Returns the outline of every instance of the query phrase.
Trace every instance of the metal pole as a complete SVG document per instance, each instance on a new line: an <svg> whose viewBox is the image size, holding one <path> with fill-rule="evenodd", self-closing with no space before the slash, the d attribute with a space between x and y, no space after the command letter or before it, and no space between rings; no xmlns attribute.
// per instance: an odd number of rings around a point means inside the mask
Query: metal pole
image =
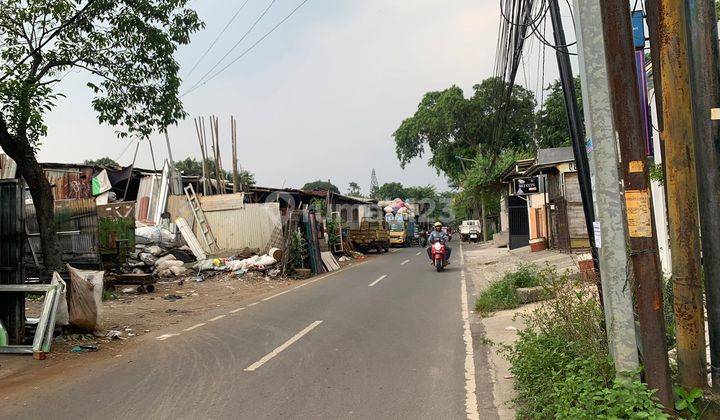
<svg viewBox="0 0 720 420"><path fill-rule="evenodd" d="M720 106L720 62L719 55L717 21L714 0L688 0L686 20L689 31L689 46L691 57L690 63L694 117L697 178L702 180L702 187L698 188L700 217L702 258L704 270L710 346L712 388L720 392L720 240L720 205L720 124L717 117L711 117L712 108Z"/></svg>
<svg viewBox="0 0 720 420"><path fill-rule="evenodd" d="M629 264L627 253L627 228L624 216L624 204L622 200L619 171L617 166L619 161L604 52L605 48L600 11L599 0L575 0L575 6L579 59L588 141L591 145L590 159L594 167L597 214L601 235L601 243L598 249L605 306L606 331L617 375L626 378L639 367L631 291L627 284L627 268Z"/></svg>
<svg viewBox="0 0 720 420"><path fill-rule="evenodd" d="M623 2L592 0L600 3L605 47L605 55L615 127L620 148L622 178L624 186L629 246L633 270L633 287L636 297L636 306L639 320L645 378L650 388L657 390L657 397L667 410L672 410L674 405L665 334L665 323L662 301L662 273L660 268L648 169L642 108L647 105L641 103L634 49L629 3Z"/></svg>
<svg viewBox="0 0 720 420"><path fill-rule="evenodd" d="M558 0L549 0L549 7L553 29L556 52L561 82L563 89L574 156L577 168L580 191L582 198L584 214L594 267L597 274L597 285L601 302L603 298L598 257L598 253L595 242L593 227L595 219L592 195L592 190L588 158L584 142L585 137L576 96L573 73L567 48L567 44L561 18Z"/></svg>
<svg viewBox="0 0 720 420"><path fill-rule="evenodd" d="M662 79L663 105L663 126L662 135L664 139L666 182L668 197L669 240L672 254L674 306L677 329L677 353L680 384L688 388L701 388L707 386L703 302L700 267L700 253L697 192L693 120L693 107L691 94L685 2L681 0L657 0L646 5L648 9L656 8L658 15L658 33Z"/></svg>

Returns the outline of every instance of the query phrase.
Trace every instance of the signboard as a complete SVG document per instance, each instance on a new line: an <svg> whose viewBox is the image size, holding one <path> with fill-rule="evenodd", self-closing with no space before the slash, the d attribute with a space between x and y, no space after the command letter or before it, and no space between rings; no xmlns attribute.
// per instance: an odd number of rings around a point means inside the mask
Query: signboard
<svg viewBox="0 0 720 420"><path fill-rule="evenodd" d="M636 49L644 49L645 43L645 35L644 16L643 11L633 11L632 15L633 42Z"/></svg>
<svg viewBox="0 0 720 420"><path fill-rule="evenodd" d="M625 193L628 228L630 237L652 237L652 217L650 209L650 195L649 190L627 190Z"/></svg>
<svg viewBox="0 0 720 420"><path fill-rule="evenodd" d="M520 196L533 194L540 193L540 185L538 177L533 177L531 178L515 179L515 187L516 195Z"/></svg>

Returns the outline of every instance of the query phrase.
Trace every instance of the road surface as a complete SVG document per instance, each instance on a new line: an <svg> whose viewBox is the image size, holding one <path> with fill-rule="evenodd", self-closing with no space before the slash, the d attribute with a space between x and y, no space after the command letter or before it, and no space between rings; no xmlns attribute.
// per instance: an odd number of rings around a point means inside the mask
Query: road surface
<svg viewBox="0 0 720 420"><path fill-rule="evenodd" d="M454 243L453 263L445 273L435 273L421 248L399 249L328 276L319 277L273 294L216 312L211 311L191 324L174 326L151 337L126 354L48 384L34 392L0 402L0 418L11 419L133 419L273 419L284 418L309 419L434 419L495 418L489 369L476 338L473 345L462 297L469 281L462 272L459 243Z"/></svg>

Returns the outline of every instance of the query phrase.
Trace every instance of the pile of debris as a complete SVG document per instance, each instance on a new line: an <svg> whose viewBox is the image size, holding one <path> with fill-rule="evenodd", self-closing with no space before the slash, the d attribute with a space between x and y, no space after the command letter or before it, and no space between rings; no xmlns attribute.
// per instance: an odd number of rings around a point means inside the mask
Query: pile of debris
<svg viewBox="0 0 720 420"><path fill-rule="evenodd" d="M190 263L197 261L191 249L187 245L178 246L179 242L178 235L163 227L155 226L141 226L136 229L136 243L135 250L127 259L120 272L127 274L151 274L155 277L163 278L187 275Z"/></svg>
<svg viewBox="0 0 720 420"><path fill-rule="evenodd" d="M268 253L260 255L260 251L254 250L246 249L235 255L224 258L210 258L199 261L192 267L200 272L217 271L231 272L236 276L241 276L251 271L259 272L271 277L276 277L280 275L281 271L278 263L282 258L282 252L277 248L271 248Z"/></svg>

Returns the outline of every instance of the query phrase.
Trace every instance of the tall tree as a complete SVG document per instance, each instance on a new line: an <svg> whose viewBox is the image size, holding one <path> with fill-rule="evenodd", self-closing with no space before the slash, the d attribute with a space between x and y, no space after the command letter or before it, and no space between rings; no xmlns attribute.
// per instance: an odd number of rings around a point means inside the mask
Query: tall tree
<svg viewBox="0 0 720 420"><path fill-rule="evenodd" d="M57 89L63 77L72 70L83 70L89 75L87 84L94 97L91 103L100 122L115 126L119 137L137 136L146 137L175 123L186 116L179 97L178 65L173 56L178 46L189 43L191 34L201 28L202 24L195 12L186 7L190 0L33 0L15 1L5 0L0 3L0 147L17 162L18 170L30 188L40 229L41 246L46 269L53 270L62 266L54 221L52 190L35 156L47 131L43 114L53 109L63 94Z"/></svg>
<svg viewBox="0 0 720 420"><path fill-rule="evenodd" d="M85 159L84 164L89 165L98 166L102 166L120 168L120 165L114 160L108 157L101 157L103 158L86 160Z"/></svg>
<svg viewBox="0 0 720 420"><path fill-rule="evenodd" d="M175 167L182 175L191 176L202 176L202 165L201 161L189 157L181 161L175 162ZM254 174L246 170L242 169L239 173L240 183L244 186L254 186L256 182ZM215 161L210 159L206 159L206 163L211 173L215 173ZM231 172L223 170L222 178L227 181L233 182L233 177Z"/></svg>
<svg viewBox="0 0 720 420"><path fill-rule="evenodd" d="M315 180L317 181L309 182L303 185L302 190L317 190L330 191L335 193L340 194L338 187L331 183L328 179L328 181Z"/></svg>
<svg viewBox="0 0 720 420"><path fill-rule="evenodd" d="M537 120L536 137L539 148L549 148L567 146L571 145L571 139L570 132L562 87L559 80L556 80L545 89L548 93L542 108L537 114ZM580 108L581 116L583 111L582 104L581 82L579 77L575 77L575 84L576 96L578 99L578 104Z"/></svg>
<svg viewBox="0 0 720 420"><path fill-rule="evenodd" d="M442 91L433 91L425 94L413 116L404 120L393 136L395 140L397 156L402 168L415 158L422 157L428 148L431 154L428 164L452 179L461 179L463 172L461 162L457 156L472 159L479 154L486 155L493 163L504 150L523 150L533 147L532 134L534 123L535 98L532 92L516 85L508 101L504 104L499 100L501 90L508 88L506 83L494 78L490 78L473 87L473 96L466 98L460 87L454 86ZM504 123L502 132L495 132L501 112Z"/></svg>
<svg viewBox="0 0 720 420"><path fill-rule="evenodd" d="M358 183L354 182L350 182L349 184L348 195L357 197L361 197L362 196L361 191L361 189Z"/></svg>
<svg viewBox="0 0 720 420"><path fill-rule="evenodd" d="M390 200L397 198L406 199L406 191L402 184L398 182L383 183L378 189L378 195L379 199Z"/></svg>

